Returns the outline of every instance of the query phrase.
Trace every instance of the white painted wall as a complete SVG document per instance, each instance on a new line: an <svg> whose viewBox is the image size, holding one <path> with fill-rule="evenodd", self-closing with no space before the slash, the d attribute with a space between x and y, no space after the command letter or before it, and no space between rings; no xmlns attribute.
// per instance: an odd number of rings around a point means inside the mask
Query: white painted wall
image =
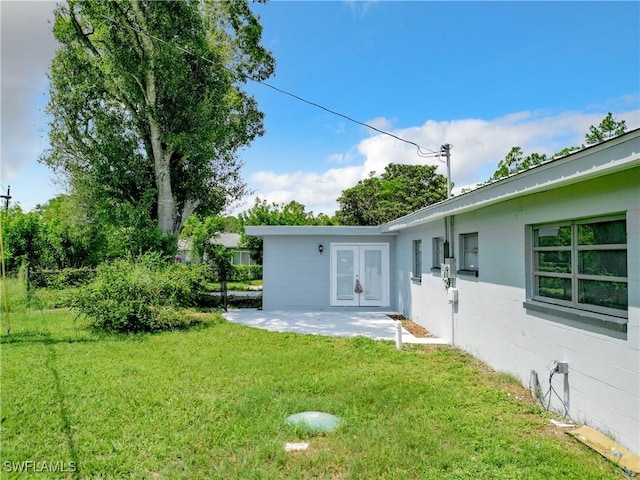
<svg viewBox="0 0 640 480"><path fill-rule="evenodd" d="M324 235L265 235L264 239L263 273L263 309L268 310L293 309L330 309L330 244L335 242L350 243L388 243L392 252L395 245L395 236ZM391 306L383 308L386 311L396 311L393 295ZM394 272L395 258L390 258L390 270ZM395 288L393 278L390 278L390 286L392 293ZM324 250L321 255L318 250L318 244L323 244Z"/></svg>
<svg viewBox="0 0 640 480"><path fill-rule="evenodd" d="M528 386L532 369L537 372L544 392L548 387L549 372L555 360L569 362L568 386L569 414L575 420L585 422L610 435L636 453L640 453L640 167L629 170L509 201L456 216L454 220L454 253L459 260L459 234L473 232L479 233L479 277L458 277L454 283L459 290L459 302L454 308L449 304L439 273L430 273L432 237L444 236L444 224L442 220L400 231L397 238L395 283L398 287L396 304L405 316L421 324L434 334L450 341L484 361L497 370L512 373ZM628 242L629 313L626 340L596 332L547 315L526 310L522 304L526 299L526 225L609 214L626 211ZM423 274L421 283L411 281L413 239L423 239ZM563 376L555 374L553 385L560 396L564 393ZM561 402L552 397L552 407L561 410Z"/></svg>

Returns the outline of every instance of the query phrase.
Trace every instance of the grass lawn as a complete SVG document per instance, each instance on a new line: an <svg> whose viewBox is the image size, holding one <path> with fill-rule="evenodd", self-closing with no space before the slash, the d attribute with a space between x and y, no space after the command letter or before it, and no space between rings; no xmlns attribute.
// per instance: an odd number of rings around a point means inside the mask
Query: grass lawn
<svg viewBox="0 0 640 480"><path fill-rule="evenodd" d="M105 335L89 330L66 309L12 314L12 333L1 337L1 436L0 466L3 478L25 478L24 474L9 473L10 466L29 461L41 469L45 465L77 471L40 473L26 478L239 479L600 479L625 478L615 466L549 425L547 416L529 402L526 393L506 375L494 374L469 356L449 347L412 347L398 352L392 342L378 342L361 338L341 339L268 332L226 323L213 313L208 324L193 330L150 335ZM319 435L284 425L290 414L310 410L329 412L343 419L337 431ZM309 442L308 451L286 453L285 442Z"/></svg>

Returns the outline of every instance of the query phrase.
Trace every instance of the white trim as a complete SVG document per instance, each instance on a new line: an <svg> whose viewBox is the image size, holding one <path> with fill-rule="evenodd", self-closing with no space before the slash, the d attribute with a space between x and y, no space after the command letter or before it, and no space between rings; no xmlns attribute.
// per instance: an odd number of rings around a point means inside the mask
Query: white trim
<svg viewBox="0 0 640 480"><path fill-rule="evenodd" d="M382 233L379 226L245 226L245 234L252 236L278 236L293 235L297 236L304 235L308 236L312 235L319 236L348 236L379 235ZM390 234L395 236L395 233Z"/></svg>
<svg viewBox="0 0 640 480"><path fill-rule="evenodd" d="M331 260L330 273L330 306L377 307L388 307L390 303L389 247L389 243L355 243L333 242L330 245L330 256ZM367 300L363 294L354 295L352 299L337 299L337 251L340 250L351 250L354 254L355 271L354 274L354 285L355 283L355 278L364 277L365 253L368 250L373 250L380 251L381 255L381 284L382 291L380 300ZM363 280L362 286L366 289L366 285Z"/></svg>

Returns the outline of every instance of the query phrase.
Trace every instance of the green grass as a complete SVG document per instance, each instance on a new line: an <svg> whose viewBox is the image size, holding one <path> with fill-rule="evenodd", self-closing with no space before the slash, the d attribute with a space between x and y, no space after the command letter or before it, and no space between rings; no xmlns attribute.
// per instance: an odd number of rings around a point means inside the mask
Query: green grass
<svg viewBox="0 0 640 480"><path fill-rule="evenodd" d="M12 315L12 334L1 336L1 434L0 467L3 478L25 478L7 471L6 462L64 462L78 466L76 472L39 474L36 478L229 479L593 479L624 478L618 469L589 449L549 427L548 418L538 408L522 400L511 376L493 373L469 356L449 347L396 350L394 344L360 338L342 339L269 332L230 324L211 313L209 322L196 329L151 335L110 335L93 332L66 310L21 311ZM339 416L343 422L335 432L315 435L284 425L288 414L317 409ZM285 453L285 442L309 442L306 452Z"/></svg>
<svg viewBox="0 0 640 480"><path fill-rule="evenodd" d="M253 287L263 286L263 280L250 280L252 281L240 282L227 282L227 289L230 291L248 291L253 290L252 286ZM212 283L208 285L209 290L214 291L220 291L220 283Z"/></svg>

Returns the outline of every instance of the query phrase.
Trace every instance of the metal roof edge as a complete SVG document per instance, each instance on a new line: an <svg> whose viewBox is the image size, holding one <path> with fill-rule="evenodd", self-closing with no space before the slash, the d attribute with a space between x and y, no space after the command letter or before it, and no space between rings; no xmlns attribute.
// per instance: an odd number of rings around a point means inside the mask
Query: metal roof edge
<svg viewBox="0 0 640 480"><path fill-rule="evenodd" d="M342 236L373 235L378 235L382 234L389 235L395 235L395 232L381 232L380 226L245 226L245 235L261 237L268 236L303 236L307 235L326 236L331 236L335 235Z"/></svg>
<svg viewBox="0 0 640 480"><path fill-rule="evenodd" d="M463 194L429 206L380 226L381 233L391 233L432 221L484 207L522 196L557 188L611 173L640 166L640 129L635 129L612 139L539 165ZM629 142L629 154L613 159L598 154ZM548 175L553 172L553 176Z"/></svg>

